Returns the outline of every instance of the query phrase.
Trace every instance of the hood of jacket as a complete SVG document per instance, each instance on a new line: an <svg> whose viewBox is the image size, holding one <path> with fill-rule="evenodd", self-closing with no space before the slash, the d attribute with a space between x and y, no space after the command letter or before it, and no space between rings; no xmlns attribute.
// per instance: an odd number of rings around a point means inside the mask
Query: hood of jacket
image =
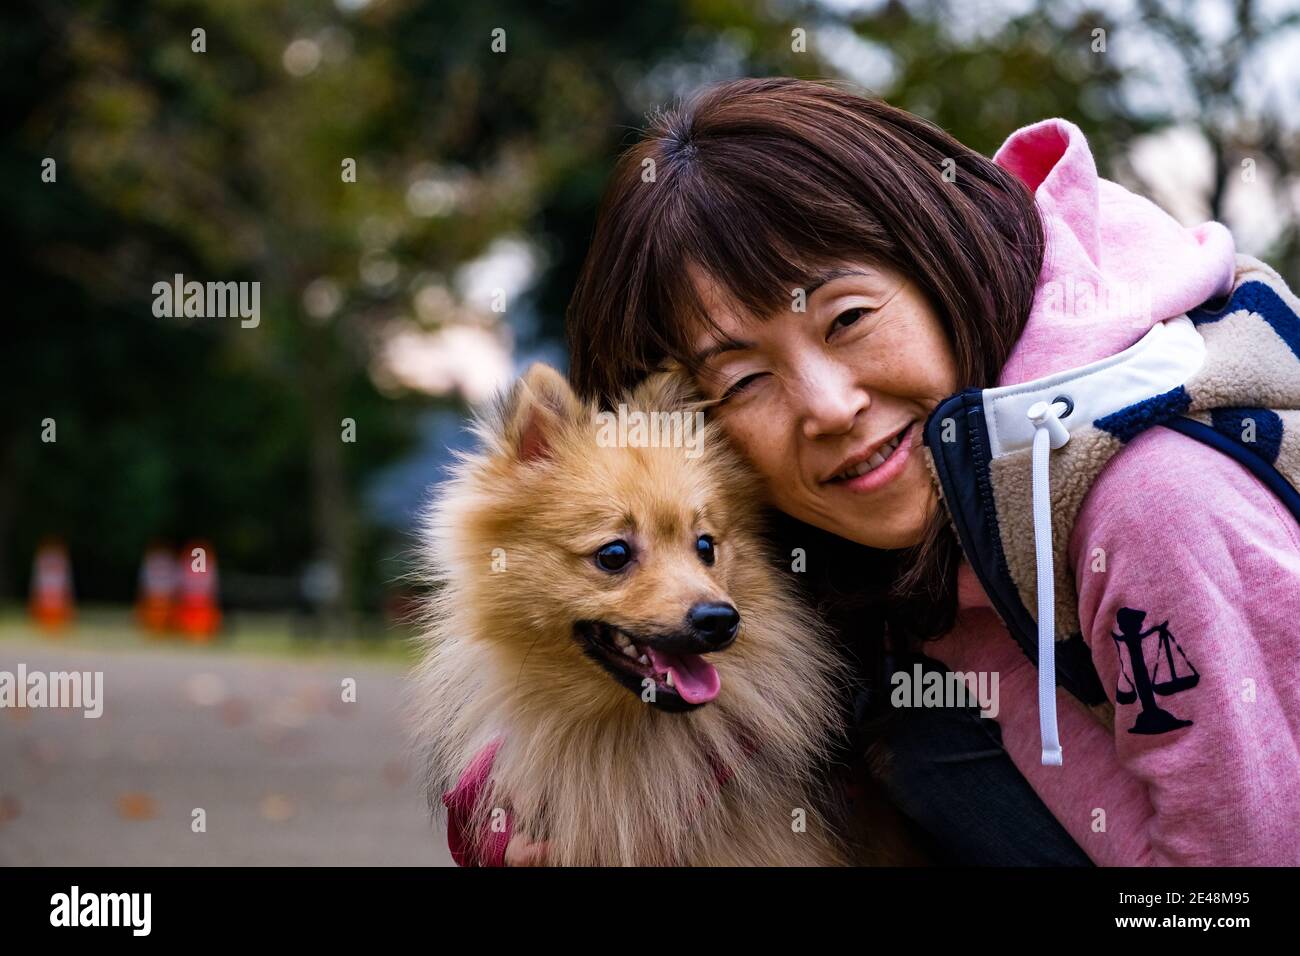
<svg viewBox="0 0 1300 956"><path fill-rule="evenodd" d="M1024 330L999 379L998 386L1020 383L1106 358L1133 345L1158 322L1182 314L1231 290L1236 247L1228 229L1214 221L1187 229L1153 203L1100 176L1083 132L1070 121L1054 117L1023 128L1010 135L992 160L1022 180L1033 193L1046 235L1046 252L1031 313Z"/></svg>
<svg viewBox="0 0 1300 956"><path fill-rule="evenodd" d="M995 387L968 389L940 403L926 423L925 440L936 482L965 554L989 599L1028 658L1037 665L1043 764L1062 762L1055 709L1058 682L1109 724L1114 714L1080 628L1073 575L1066 554L1067 542L1090 486L1106 464L1133 436L1163 424L1235 456L1290 502L1300 468L1260 458L1264 442L1248 447L1220 441L1240 431L1241 407L1253 408L1281 434L1283 418L1268 407L1295 408L1293 363L1300 349L1293 341L1294 299L1272 270L1236 253L1230 232L1217 222L1186 228L1152 203L1099 176L1083 133L1067 120L1052 119L1018 130L993 157L1032 189L1047 242L1031 315Z"/></svg>

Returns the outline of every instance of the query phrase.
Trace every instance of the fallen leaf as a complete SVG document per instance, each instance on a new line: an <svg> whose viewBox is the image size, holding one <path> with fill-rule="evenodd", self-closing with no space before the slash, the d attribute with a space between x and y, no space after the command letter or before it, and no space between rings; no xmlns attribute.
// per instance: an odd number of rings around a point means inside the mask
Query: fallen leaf
<svg viewBox="0 0 1300 956"><path fill-rule="evenodd" d="M155 801L147 794L140 792L130 792L119 795L117 802L117 809L120 816L129 820L145 820L154 819L157 815L157 809Z"/></svg>
<svg viewBox="0 0 1300 956"><path fill-rule="evenodd" d="M10 794L0 794L0 827L15 819L21 814L21 805L18 799Z"/></svg>
<svg viewBox="0 0 1300 956"><path fill-rule="evenodd" d="M140 735L135 737L132 744L132 756L141 763L157 763L163 758L166 747L163 738L151 735Z"/></svg>
<svg viewBox="0 0 1300 956"><path fill-rule="evenodd" d="M409 777L408 769L402 760L392 759L385 763L383 770L383 776L387 783L394 787L399 787L406 783Z"/></svg>
<svg viewBox="0 0 1300 956"><path fill-rule="evenodd" d="M201 707L214 706L226 699L226 691L224 682L218 675L204 672L192 675L186 682L186 693L191 702Z"/></svg>
<svg viewBox="0 0 1300 956"><path fill-rule="evenodd" d="M250 708L241 698L231 698L222 703L220 710L220 717L223 723L229 726L239 726L246 722L250 715Z"/></svg>
<svg viewBox="0 0 1300 956"><path fill-rule="evenodd" d="M298 698L304 712L310 715L315 715L324 712L328 702L328 698L325 688L319 685L313 684L304 687L299 691Z"/></svg>
<svg viewBox="0 0 1300 956"><path fill-rule="evenodd" d="M357 800L365 793L365 787L360 781L351 777L344 777L336 780L331 788L334 799L343 802L352 802Z"/></svg>
<svg viewBox="0 0 1300 956"><path fill-rule="evenodd" d="M290 798L282 794L273 794L265 795L260 806L260 811L263 818L273 822L283 822L293 817L296 813L296 806Z"/></svg>
<svg viewBox="0 0 1300 956"><path fill-rule="evenodd" d="M341 696L331 697L328 706L328 711L333 715L339 717L352 717L357 711L358 703L355 701L344 701Z"/></svg>
<svg viewBox="0 0 1300 956"><path fill-rule="evenodd" d="M284 697L275 701L269 709L266 715L266 720L270 723L285 728L295 728L302 727L307 721L307 715L299 700L293 697Z"/></svg>
<svg viewBox="0 0 1300 956"><path fill-rule="evenodd" d="M50 738L39 738L26 741L26 756L35 764L42 767L52 766L60 761L63 753L63 748L59 742Z"/></svg>

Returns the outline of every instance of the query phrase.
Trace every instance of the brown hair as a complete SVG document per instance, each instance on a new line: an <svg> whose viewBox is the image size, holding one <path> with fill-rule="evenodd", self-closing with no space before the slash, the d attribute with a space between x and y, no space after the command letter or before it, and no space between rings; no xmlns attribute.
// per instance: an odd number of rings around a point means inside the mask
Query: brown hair
<svg viewBox="0 0 1300 956"><path fill-rule="evenodd" d="M607 402L670 358L691 366L692 331L710 320L692 282L691 267L698 268L755 317L788 310L793 289L805 286L818 269L847 261L874 261L891 266L913 280L927 297L949 335L963 387L993 385L1028 317L1044 252L1044 234L1030 193L1017 178L920 117L833 85L792 79L748 79L710 87L679 108L657 116L640 141L619 158L599 211L593 240L569 308L567 322L573 383L583 393ZM952 535L938 515L923 547L895 564L902 591L924 593L952 605L951 571L959 553Z"/></svg>

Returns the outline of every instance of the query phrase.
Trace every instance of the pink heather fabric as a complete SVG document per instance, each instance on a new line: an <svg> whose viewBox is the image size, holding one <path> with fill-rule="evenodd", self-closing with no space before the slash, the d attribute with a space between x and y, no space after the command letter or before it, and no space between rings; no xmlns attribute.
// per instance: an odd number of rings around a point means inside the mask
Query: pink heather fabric
<svg viewBox="0 0 1300 956"><path fill-rule="evenodd" d="M1099 176L1083 133L1072 122L1050 118L1015 132L994 155L994 162L1018 176L1034 193L1048 242L1035 301L1025 330L1002 373L998 385L1023 382L1108 357L1135 343L1155 323L1180 314L1231 288L1234 270L1235 243L1225 226L1212 222L1188 230L1151 202ZM1133 293L1127 303L1121 292ZM1088 307L1088 293L1097 307Z"/></svg>
<svg viewBox="0 0 1300 956"><path fill-rule="evenodd" d="M1141 704L1118 705L1113 736L1064 690L1057 693L1064 766L1041 765L1035 670L1000 623L969 564L959 572L959 614L953 631L929 647L951 670L999 672L999 722L1007 752L1048 807L1094 862L1103 865L1296 865L1300 861L1300 661L1295 634L1300 620L1300 529L1274 496L1234 460L1182 434L1157 427L1135 439L1106 466L1091 490L1073 529L1068 551L1078 584L1080 626L1107 694L1114 700L1118 666L1116 613L1122 606L1147 611L1145 629L1168 619L1170 632L1201 676L1198 686L1157 700L1161 707L1193 725L1157 735L1129 734ZM1132 345L1153 322L1180 314L1230 288L1234 250L1231 236L1216 222L1185 230L1152 204L1099 177L1081 131L1063 120L1048 120L1015 133L994 157L1033 188L1047 231L1049 253L1027 328L999 383L1021 382L1097 360ZM1150 282L1151 316L1105 310L1082 316L1047 300L1044 287L1079 282ZM1105 572L1091 570L1099 547L1106 557ZM1155 666L1156 637L1145 640L1150 666Z"/></svg>

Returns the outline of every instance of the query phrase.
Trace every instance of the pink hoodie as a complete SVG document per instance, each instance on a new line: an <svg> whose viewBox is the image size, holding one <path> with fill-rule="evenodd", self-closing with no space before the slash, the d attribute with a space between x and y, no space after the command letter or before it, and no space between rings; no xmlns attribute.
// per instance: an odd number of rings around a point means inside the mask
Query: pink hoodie
<svg viewBox="0 0 1300 956"><path fill-rule="evenodd" d="M1113 736L1063 689L1056 693L1064 766L1041 764L1036 670L1007 632L968 564L960 569L958 623L927 650L953 670L999 673L999 722L1007 752L1054 815L1096 863L1110 865L1294 865L1300 863L1300 623L1300 528L1274 495L1239 463L1190 437L1155 427L1134 439L1106 465L1089 492L1070 537L1070 564L1078 585L1079 625L1107 693L1128 685L1113 636L1120 608L1147 609L1146 629L1169 619L1182 655L1201 675L1196 688L1161 699L1163 707L1186 724L1173 733L1131 734L1137 705L1118 705ZM1046 258L1027 328L1001 375L999 386L1024 382L1102 359L1133 345L1155 323L1184 313L1232 288L1234 240L1217 222L1186 230L1155 205L1100 177L1084 137L1074 124L1053 118L1015 132L993 158L1033 189L1048 237ZM1142 309L1132 308L1132 297L1085 297L1100 289L1149 295ZM1104 571L1093 570L1099 547L1106 558Z"/></svg>

